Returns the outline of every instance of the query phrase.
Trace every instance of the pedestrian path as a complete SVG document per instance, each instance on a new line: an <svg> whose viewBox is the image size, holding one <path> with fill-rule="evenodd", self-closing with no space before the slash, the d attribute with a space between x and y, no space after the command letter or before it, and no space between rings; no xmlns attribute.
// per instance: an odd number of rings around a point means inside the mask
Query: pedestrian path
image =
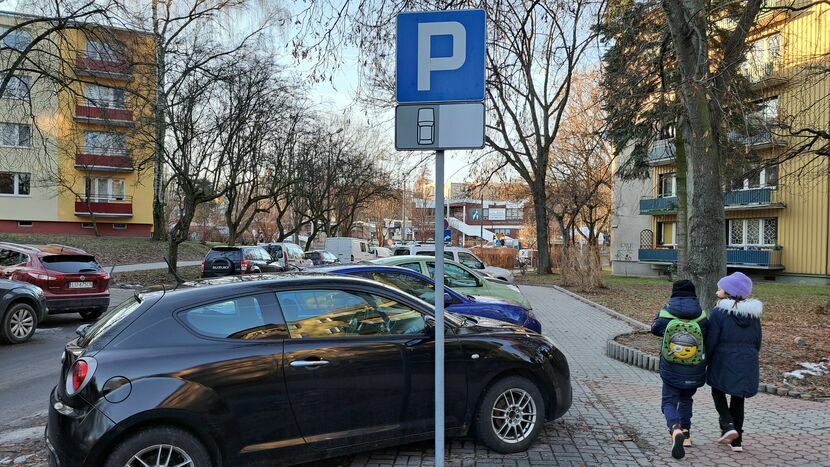
<svg viewBox="0 0 830 467"><path fill-rule="evenodd" d="M672 459L669 452L669 439L660 409L661 382L658 375L606 357L604 353L607 340L632 329L628 324L554 289L530 286L521 288L531 302L546 335L555 341L569 359L575 400L571 409L561 420L548 423L539 441L527 452L506 456L494 453L470 440L448 441L447 466L500 466L613 465L617 466L658 465L710 466L721 465L777 466L781 465L830 466L830 404L777 397L764 394L748 400L743 453L732 453L729 447L715 445L718 434L717 418L708 388L701 389L696 397L693 436L697 446L687 450L687 456L681 463ZM353 466L433 465L434 455L431 442L394 449L377 451L354 458Z"/></svg>
<svg viewBox="0 0 830 467"><path fill-rule="evenodd" d="M139 271L165 269L169 268L166 262L152 262L150 263L140 263L136 264L116 265L113 270L111 266L102 266L107 272L111 271L115 273ZM201 265L202 261L179 261L177 265L179 267L196 266Z"/></svg>

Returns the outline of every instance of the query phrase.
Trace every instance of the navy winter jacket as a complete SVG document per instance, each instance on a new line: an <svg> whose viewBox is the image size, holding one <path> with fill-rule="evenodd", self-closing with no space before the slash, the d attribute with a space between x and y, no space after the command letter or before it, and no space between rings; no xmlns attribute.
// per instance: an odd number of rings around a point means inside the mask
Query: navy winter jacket
<svg viewBox="0 0 830 467"><path fill-rule="evenodd" d="M719 301L717 307L713 309L709 317L709 329L705 339L705 344L708 364L707 375L707 383L712 387L731 395L742 397L752 397L757 393L759 382L759 355L762 338L761 324L760 319L763 307L762 302L752 299L737 302L725 299Z"/></svg>
<svg viewBox="0 0 830 467"><path fill-rule="evenodd" d="M703 386L706 381L706 359L697 365L686 365L670 362L664 359L661 351L660 362L660 375L665 383L676 388L685 389L697 388ZM698 318L702 312L698 299L694 297L671 297L664 309L677 318L685 320L690 320ZM652 324L651 333L662 337L669 322L670 318L659 318L659 311ZM704 318L698 322L705 341L707 334L708 318ZM704 344L704 357L708 359L709 348Z"/></svg>

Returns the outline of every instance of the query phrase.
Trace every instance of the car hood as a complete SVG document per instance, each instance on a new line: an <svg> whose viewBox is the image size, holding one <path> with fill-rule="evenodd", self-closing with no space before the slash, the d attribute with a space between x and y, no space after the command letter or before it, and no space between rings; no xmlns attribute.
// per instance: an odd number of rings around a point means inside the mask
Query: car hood
<svg viewBox="0 0 830 467"><path fill-rule="evenodd" d="M497 304L502 305L506 305L523 306L519 303L511 300L491 296L481 295L470 295L469 298L473 301L477 303Z"/></svg>
<svg viewBox="0 0 830 467"><path fill-rule="evenodd" d="M477 316L461 315L466 316L467 320L464 327L465 331L470 333L481 334L485 333L490 334L495 333L518 334L529 334L533 332L521 326L506 322Z"/></svg>

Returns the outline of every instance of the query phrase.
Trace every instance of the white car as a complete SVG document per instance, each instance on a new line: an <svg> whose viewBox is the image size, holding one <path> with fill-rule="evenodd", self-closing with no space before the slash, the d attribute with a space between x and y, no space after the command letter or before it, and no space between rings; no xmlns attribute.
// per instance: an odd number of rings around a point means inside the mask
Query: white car
<svg viewBox="0 0 830 467"><path fill-rule="evenodd" d="M445 258L458 262L485 275L498 280L504 281L510 284L515 284L513 272L507 269L494 266L487 265L481 260L471 251L465 248L448 246L450 247L445 247L444 254ZM395 256L408 255L419 255L434 256L435 250L434 244L406 244L404 245L396 245L393 251Z"/></svg>

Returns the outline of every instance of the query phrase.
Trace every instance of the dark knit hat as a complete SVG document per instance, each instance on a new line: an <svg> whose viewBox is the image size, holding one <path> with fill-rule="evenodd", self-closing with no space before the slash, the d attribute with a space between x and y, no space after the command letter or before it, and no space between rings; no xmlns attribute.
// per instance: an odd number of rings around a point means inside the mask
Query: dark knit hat
<svg viewBox="0 0 830 467"><path fill-rule="evenodd" d="M687 280L678 280L673 283L671 297L696 297L696 289L694 285L691 281Z"/></svg>

